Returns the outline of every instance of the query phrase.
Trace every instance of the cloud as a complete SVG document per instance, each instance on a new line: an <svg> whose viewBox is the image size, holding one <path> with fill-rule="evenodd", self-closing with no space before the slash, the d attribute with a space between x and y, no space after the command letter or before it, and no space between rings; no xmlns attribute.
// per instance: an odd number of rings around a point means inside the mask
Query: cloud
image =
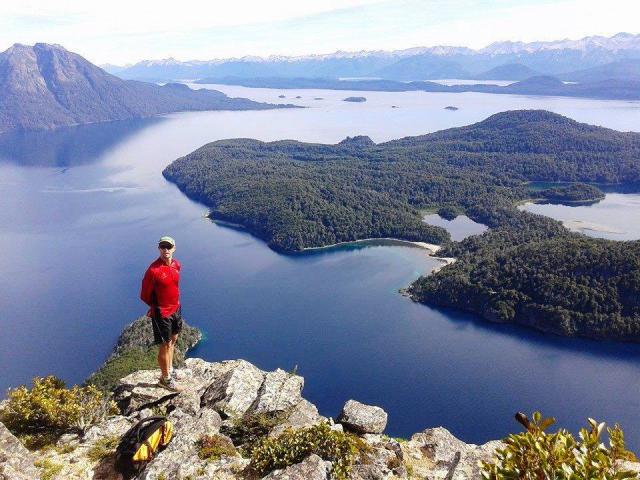
<svg viewBox="0 0 640 480"><path fill-rule="evenodd" d="M598 0L438 0L290 0L217 2L209 0L189 0L167 3L148 0L77 1L65 0L36 1L32 0L11 1L3 0L0 4L0 48L6 48L16 42L31 44L37 42L59 43L97 63L123 63L152 58L207 59L249 55L329 53L336 50L391 49L436 45L460 45L478 48L499 40L520 40L525 41L576 38L594 34L612 35L620 31L637 32L636 19L640 17L640 3L635 0L610 0L605 3Z"/></svg>

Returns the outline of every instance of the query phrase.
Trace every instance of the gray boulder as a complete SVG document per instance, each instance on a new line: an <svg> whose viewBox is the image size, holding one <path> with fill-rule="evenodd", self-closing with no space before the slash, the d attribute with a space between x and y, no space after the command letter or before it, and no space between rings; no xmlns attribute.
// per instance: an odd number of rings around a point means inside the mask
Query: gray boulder
<svg viewBox="0 0 640 480"><path fill-rule="evenodd" d="M90 427L80 439L80 443L90 443L95 442L107 437L120 437L130 429L135 422L131 419L123 416L114 416L107 419L99 424Z"/></svg>
<svg viewBox="0 0 640 480"><path fill-rule="evenodd" d="M445 428L439 427L425 430L415 434L402 446L405 453L405 458L417 475L427 475L434 480L474 480L480 477L479 461L488 461L492 459L496 449L504 445L499 441L492 441L480 446L472 444L467 444L456 438Z"/></svg>
<svg viewBox="0 0 640 480"><path fill-rule="evenodd" d="M158 382L160 374L158 370L142 370L133 373L121 379L114 391L114 399L123 415L130 415L136 411L165 402L179 394L168 390L159 386Z"/></svg>
<svg viewBox="0 0 640 480"><path fill-rule="evenodd" d="M376 434L384 432L387 422L387 414L382 408L375 406L371 406L363 404L354 400L348 400L345 404L341 412L336 421L337 423L341 423L345 428L359 434L373 433Z"/></svg>
<svg viewBox="0 0 640 480"><path fill-rule="evenodd" d="M279 435L288 428L294 429L294 430L315 425L327 420L324 416L319 415L317 407L305 399L302 399L301 401L288 411L288 415L284 422L273 429L269 434L271 437Z"/></svg>
<svg viewBox="0 0 640 480"><path fill-rule="evenodd" d="M355 480L381 480L391 478L406 478L407 474L405 466L403 462L403 453L400 444L395 440L385 436L370 434L366 434L361 437L369 446L369 451L364 458L359 459L358 463L354 465L351 477Z"/></svg>
<svg viewBox="0 0 640 480"><path fill-rule="evenodd" d="M256 400L265 377L264 372L245 360L235 360L227 362L222 362L222 366L214 377L202 396L201 401L201 406L208 406L227 416L241 416L248 410Z"/></svg>
<svg viewBox="0 0 640 480"><path fill-rule="evenodd" d="M0 422L0 480L29 480L39 478L39 472L33 463L37 458L24 447L18 439Z"/></svg>
<svg viewBox="0 0 640 480"><path fill-rule="evenodd" d="M288 467L282 470L276 470L264 477L264 480L328 480L327 471L325 463L318 455L312 454L299 463Z"/></svg>
<svg viewBox="0 0 640 480"><path fill-rule="evenodd" d="M293 374L288 373L281 369L274 370L276 371L266 373L264 380L259 390L257 398L251 406L251 410L257 413L261 413L285 411L298 404L302 400L301 393L304 383L303 377Z"/></svg>

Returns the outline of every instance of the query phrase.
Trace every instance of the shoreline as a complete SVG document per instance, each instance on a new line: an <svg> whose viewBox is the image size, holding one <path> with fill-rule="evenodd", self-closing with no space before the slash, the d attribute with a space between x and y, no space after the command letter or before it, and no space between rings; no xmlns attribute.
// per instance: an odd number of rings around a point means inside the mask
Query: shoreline
<svg viewBox="0 0 640 480"><path fill-rule="evenodd" d="M429 271L429 274L434 274L446 266L455 262L457 258L449 257L439 257L435 255L442 248L440 245L432 244L426 242L405 240L387 237L380 238L373 238L354 240L355 241L342 242L320 247L308 247L303 249L300 253L310 252L357 244L371 244L375 245L376 242L387 241L399 244L398 246L404 245L410 247L423 249L428 251L428 256L442 263Z"/></svg>
<svg viewBox="0 0 640 480"><path fill-rule="evenodd" d="M365 244L369 243L374 244L375 242L386 241L395 242L406 245L429 250L432 255L441 249L441 245L432 244L419 241L412 241L388 237L379 237L375 238L369 238L350 241L339 242L328 245L316 247L307 247L301 250L299 253L329 249L337 247L358 244L360 243Z"/></svg>
<svg viewBox="0 0 640 480"><path fill-rule="evenodd" d="M376 238L369 238L350 241L340 242L328 245L316 247L306 247L299 251L284 252L285 255L302 255L306 253L311 253L323 250L328 250L345 246L361 244L370 244L374 245L378 242L391 242L400 246L405 246L423 249L428 251L428 256L442 263L429 272L434 274L444 267L456 261L456 259L451 257L439 257L435 254L442 248L440 245L419 241L412 241L388 237L378 237ZM223 227L238 229L248 232L253 235L244 225L210 217L208 213L202 216ZM264 242L266 240L256 237ZM381 244L380 246L386 246Z"/></svg>

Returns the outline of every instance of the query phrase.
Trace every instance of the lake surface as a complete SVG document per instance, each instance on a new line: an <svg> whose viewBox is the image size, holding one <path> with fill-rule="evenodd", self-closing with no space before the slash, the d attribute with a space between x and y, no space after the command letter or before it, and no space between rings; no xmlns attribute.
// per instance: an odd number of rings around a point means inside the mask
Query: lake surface
<svg viewBox="0 0 640 480"><path fill-rule="evenodd" d="M242 357L265 369L297 367L306 380L304 395L326 415L335 415L349 398L382 406L389 412L388 434L402 436L441 424L466 441L483 442L519 428L512 418L514 411L539 409L575 431L589 417L623 424L631 447L640 447L639 408L640 346L569 339L542 335L522 328L491 325L457 313L416 304L398 294L398 290L438 264L421 249L402 246L350 246L293 256L278 255L249 234L214 224L203 217L207 208L186 198L160 175L165 165L208 142L221 138L250 137L266 140L287 139L335 143L349 135L365 134L378 142L470 123L510 108L545 108L585 121L625 130L639 130L640 103L498 95L364 92L369 101L361 105L341 102L350 92L286 90L287 100L313 108L250 112L208 112L177 114L144 121L89 126L42 133L26 133L0 138L0 237L3 247L0 281L0 389L28 382L35 375L57 374L70 383L80 382L104 361L124 325L146 312L138 297L142 273L157 255L156 242L163 233L177 238L177 258L183 263L182 296L186 320L204 330L207 338L192 354L212 361ZM281 91L221 86L225 93L276 102ZM451 103L460 106L458 113L442 110Z"/></svg>
<svg viewBox="0 0 640 480"><path fill-rule="evenodd" d="M452 240L460 241L469 236L481 234L489 228L485 225L474 221L465 215L458 215L454 220L448 220L437 214L428 214L423 217L423 221L428 224L445 228L450 233Z"/></svg>
<svg viewBox="0 0 640 480"><path fill-rule="evenodd" d="M520 209L539 214L545 215L561 221L570 229L594 237L615 240L640 240L640 193L607 193L604 199L591 205L573 205L528 203L519 207Z"/></svg>
<svg viewBox="0 0 640 480"><path fill-rule="evenodd" d="M459 85L488 85L507 86L516 82L512 80L487 80L453 79L441 79L439 80L427 80L432 82L450 86Z"/></svg>

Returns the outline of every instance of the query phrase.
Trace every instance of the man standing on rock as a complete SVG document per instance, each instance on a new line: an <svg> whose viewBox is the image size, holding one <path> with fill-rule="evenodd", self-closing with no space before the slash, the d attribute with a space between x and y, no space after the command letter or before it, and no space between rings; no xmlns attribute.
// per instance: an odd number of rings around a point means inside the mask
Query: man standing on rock
<svg viewBox="0 0 640 480"><path fill-rule="evenodd" d="M169 236L162 236L158 242L159 256L148 268L143 278L140 297L151 308L147 314L152 320L155 344L159 345L158 357L157 357L161 372L159 385L171 391L179 392L184 389L177 385L173 369L173 357L176 343L183 324L180 305L179 282L181 265L173 256L175 249L175 240Z"/></svg>

